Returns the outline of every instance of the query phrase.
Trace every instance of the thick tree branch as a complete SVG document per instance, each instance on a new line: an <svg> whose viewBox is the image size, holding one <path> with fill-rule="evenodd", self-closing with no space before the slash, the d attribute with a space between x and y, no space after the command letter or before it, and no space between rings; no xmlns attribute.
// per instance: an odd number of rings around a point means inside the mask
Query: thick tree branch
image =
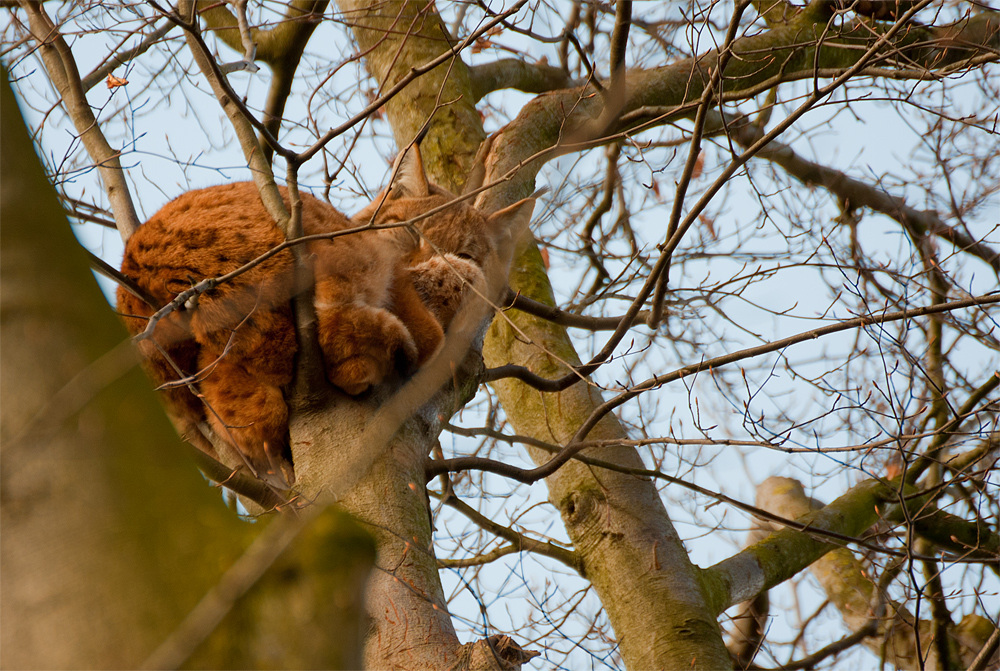
<svg viewBox="0 0 1000 671"><path fill-rule="evenodd" d="M273 66L287 59L290 52L297 50L296 44L302 40L303 34L308 38L328 4L328 0L294 0L288 4L284 17L274 26L266 29L254 27L249 28L249 36L256 48L255 59ZM244 39L240 32L239 19L224 4L215 0L198 0L197 7L199 14L209 28L228 46L238 52L245 52Z"/></svg>
<svg viewBox="0 0 1000 671"><path fill-rule="evenodd" d="M477 102L492 92L507 89L514 89L531 93L540 93L582 85L582 83L572 79L565 70L549 65L545 62L529 63L521 59L512 58L498 60L468 68L474 98Z"/></svg>
<svg viewBox="0 0 1000 671"><path fill-rule="evenodd" d="M788 23L802 8L796 6L787 0L753 0L752 3L758 14L764 19L768 26L772 27Z"/></svg>
<svg viewBox="0 0 1000 671"><path fill-rule="evenodd" d="M970 521L935 508L930 510L922 510L912 521L916 533L941 548L946 550L955 556L988 561L997 559L1000 555L1000 533L982 520ZM894 521L903 522L901 517L893 516Z"/></svg>
<svg viewBox="0 0 1000 671"><path fill-rule="evenodd" d="M921 65L924 73L947 68L962 59L983 58L996 61L999 19L995 13L986 12L966 21L924 31L902 29L902 23L891 24L874 44L870 25L849 24L827 35L818 49L817 41L827 30L825 17L804 11L793 20L762 34L739 37L732 45L733 60L726 69L721 100L739 100L766 90L783 81L817 77L846 79L877 64L888 65L905 56L907 65ZM628 71L628 93L621 112L623 121L630 128L646 118L660 124L690 114L694 108L687 106L701 97L705 83L698 73L716 71L721 53L716 51L658 68ZM549 147L567 142L566 131L584 127L599 116L603 106L599 97L585 95L582 89L571 89L541 98L526 106L504 133L517 133L521 124L533 126L532 144L520 143L516 150L497 157L497 171L502 172ZM508 198L532 192L529 185L540 163L524 165ZM967 40L959 53L956 35L981 37L981 41ZM918 75L912 67L899 69L905 78ZM934 42L935 35L942 35L942 41Z"/></svg>
<svg viewBox="0 0 1000 671"><path fill-rule="evenodd" d="M182 0L178 6L178 15L152 4L169 19L183 29L195 60L212 89L220 105L231 123L265 207L280 229L288 236L289 214L275 184L269 161L265 160L260 144L254 132L255 126L263 132L261 125L241 103L205 44L198 28L194 0ZM277 149L277 142L270 137L268 142Z"/></svg>
<svg viewBox="0 0 1000 671"><path fill-rule="evenodd" d="M785 529L776 532L767 539L708 570L720 578L742 563L740 570L747 571L755 560L761 562L764 590L773 587L778 576L770 572L780 565L786 579L807 566L822 585L828 597L841 613L847 626L857 633L871 628L872 606L881 597L867 572L847 548L821 543L806 535ZM827 506L808 498L798 481L773 477L762 483L758 493L758 505L769 512L807 524L807 528L834 529L856 536L876 522L883 504L897 499L890 487L873 481L860 484ZM938 668L935 649L927 650L932 624L928 620L915 623L913 617L902 605L889 603L883 614L874 613L878 628L878 639L864 639L876 654L886 654L888 663L898 668L915 668L919 665L917 635L924 637L923 648L931 657L924 660L928 668ZM978 616L970 616L954 628L963 634L948 641L949 651L959 655L965 667L985 640L973 632L981 630ZM958 641L978 641L974 650Z"/></svg>
<svg viewBox="0 0 1000 671"><path fill-rule="evenodd" d="M249 28L249 36L256 49L254 58L268 64L273 71L263 115L263 126L266 132L261 133L260 141L266 161L270 163L274 151L266 139L266 134L278 139L284 108L294 80L294 76L305 48L329 3L325 0L296 0L288 5L283 19L274 27L264 30L257 28ZM239 18L234 16L225 6L218 3L200 2L206 7L201 16L222 41L235 50L242 48L245 29L234 32L234 28L239 29Z"/></svg>
<svg viewBox="0 0 1000 671"><path fill-rule="evenodd" d="M706 570L704 578L713 585L712 596L715 607L720 613L733 605L753 598L762 591L770 589L797 574L838 546L825 537L813 535L789 528L773 533L765 539ZM806 529L821 531L831 531L851 537L859 537L879 519L879 506L895 498L891 488L879 482L870 480L857 485L835 501L797 520ZM778 515L791 519L783 510ZM771 478L775 481L784 479Z"/></svg>

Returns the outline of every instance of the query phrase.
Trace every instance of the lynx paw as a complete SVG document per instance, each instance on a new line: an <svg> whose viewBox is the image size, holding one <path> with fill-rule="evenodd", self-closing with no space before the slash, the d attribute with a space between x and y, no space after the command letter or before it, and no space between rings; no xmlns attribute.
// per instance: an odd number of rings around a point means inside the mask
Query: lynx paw
<svg viewBox="0 0 1000 671"><path fill-rule="evenodd" d="M286 456L289 452L286 439L282 439L253 444L242 444L237 447L254 473L258 478L277 489L286 490L295 482L294 468L291 462Z"/></svg>
<svg viewBox="0 0 1000 671"><path fill-rule="evenodd" d="M320 315L319 331L320 343L327 361L327 372L330 383L350 395L357 395L380 383L395 370L407 371L414 366L418 358L418 350L408 330L400 320L386 310L369 306L354 306L337 312L332 311Z"/></svg>
<svg viewBox="0 0 1000 671"><path fill-rule="evenodd" d="M339 388L349 395L355 396L364 393L373 386L381 382L389 373L391 369L391 364L387 363L387 357L383 356L358 355L341 362L329 368L328 375L330 383Z"/></svg>

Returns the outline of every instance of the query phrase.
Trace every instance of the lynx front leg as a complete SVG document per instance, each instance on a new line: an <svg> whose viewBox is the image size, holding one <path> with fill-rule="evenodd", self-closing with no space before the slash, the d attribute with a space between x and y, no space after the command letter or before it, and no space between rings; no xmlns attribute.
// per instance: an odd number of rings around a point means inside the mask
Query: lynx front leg
<svg viewBox="0 0 1000 671"><path fill-rule="evenodd" d="M427 305L415 288L410 268L400 268L396 275L392 293L393 297L392 311L403 323L411 334L417 349L417 357L414 363L416 367L420 367L438 351L444 339L443 326L429 309Z"/></svg>
<svg viewBox="0 0 1000 671"><path fill-rule="evenodd" d="M295 477L288 446L288 409L280 386L268 382L265 376L252 374L240 364L223 359L213 360L203 353L202 362L207 376L199 383L206 405L207 416L214 431L222 438L236 447L258 477L283 490L295 481Z"/></svg>
<svg viewBox="0 0 1000 671"><path fill-rule="evenodd" d="M319 342L324 353L330 383L351 395L357 395L380 383L397 368L408 369L418 357L417 349L409 332L400 320L385 309L362 304L349 304L333 305L317 303Z"/></svg>

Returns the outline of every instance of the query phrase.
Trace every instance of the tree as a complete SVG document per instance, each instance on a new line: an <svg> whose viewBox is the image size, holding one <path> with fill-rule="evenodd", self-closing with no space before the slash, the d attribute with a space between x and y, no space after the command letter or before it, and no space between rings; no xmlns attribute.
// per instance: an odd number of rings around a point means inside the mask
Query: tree
<svg viewBox="0 0 1000 671"><path fill-rule="evenodd" d="M549 664L669 668L784 667L885 663L901 668L994 668L997 648L997 341L998 205L997 79L1000 15L965 2L911 2L559 3L296 2L252 8L246 2L68 6L21 2L8 16L4 51L55 184L76 221L112 225L126 238L146 213L187 187L209 183L205 167L254 182L286 236L294 239L296 215L276 198L275 181L324 193L344 212L371 198L382 175L370 158L406 145L426 127L422 151L435 181L459 193L482 143L487 186L476 205L492 212L545 186L551 189L513 259L508 290L489 297L497 311L479 346L475 300L439 358L408 381L361 400L340 395L317 379L307 307L298 306L302 357L289 399L296 484L293 493L262 492L250 477L202 459L202 468L241 495L248 506L302 516L329 496L371 531L378 551L365 596L371 623L364 655L368 668L519 668L541 652ZM67 147L59 135L68 123L76 131ZM100 81L111 93L97 106Z"/></svg>

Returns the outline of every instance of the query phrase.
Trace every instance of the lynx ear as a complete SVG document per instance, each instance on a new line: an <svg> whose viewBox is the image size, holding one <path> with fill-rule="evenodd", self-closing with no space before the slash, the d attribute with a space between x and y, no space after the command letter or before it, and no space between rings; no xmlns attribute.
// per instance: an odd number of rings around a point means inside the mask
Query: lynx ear
<svg viewBox="0 0 1000 671"><path fill-rule="evenodd" d="M416 198L430 196L430 190L418 144L414 143L407 147L398 155L393 167L393 179L388 198L412 197Z"/></svg>
<svg viewBox="0 0 1000 671"><path fill-rule="evenodd" d="M485 161L491 150L495 136L488 136L480 146L474 159L474 162L468 178L462 190L462 194L467 194L480 188L484 183L486 171Z"/></svg>
<svg viewBox="0 0 1000 671"><path fill-rule="evenodd" d="M511 241L515 240L528 229L536 199L535 194L489 215L487 219L487 225L494 234L502 235L506 233Z"/></svg>

